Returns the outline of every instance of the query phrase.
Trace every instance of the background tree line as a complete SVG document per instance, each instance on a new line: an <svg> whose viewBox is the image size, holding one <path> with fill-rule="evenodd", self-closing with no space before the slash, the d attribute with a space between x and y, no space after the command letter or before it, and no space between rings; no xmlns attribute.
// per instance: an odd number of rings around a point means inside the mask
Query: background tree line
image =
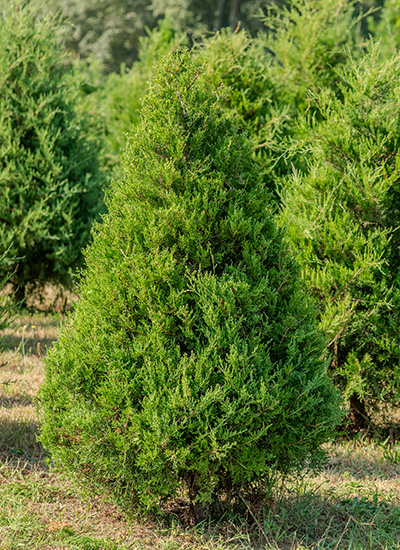
<svg viewBox="0 0 400 550"><path fill-rule="evenodd" d="M146 35L147 31L155 28L160 20L168 18L175 33L185 32L192 42L203 36L219 30L224 27L230 27L233 32L239 23L253 33L262 27L256 17L266 4L260 0L208 0L200 3L193 0L149 0L130 0L126 1L116 0L87 0L83 1L53 0L42 5L44 10L50 9L55 13L59 12L63 20L70 21L66 33L66 44L73 51L84 57L91 55L102 61L106 70L119 72L121 63L129 68L138 58L140 38ZM34 3L40 4L41 0L33 0Z"/></svg>
<svg viewBox="0 0 400 550"><path fill-rule="evenodd" d="M268 27L268 22L261 23L260 17L267 14L268 10L275 7L279 9L290 4L290 0L206 0L200 3L194 0L130 0L124 2L120 0L52 0L48 3L41 0L30 0L34 4L40 6L44 12L50 9L54 13L58 13L66 24L65 33L66 44L69 49L83 57L92 55L102 63L106 71L119 72L121 64L129 68L138 58L140 39L157 26L160 20L168 19L175 33L185 32L191 43L227 27L234 31L239 24L253 36L259 31ZM380 8L385 0L361 0L354 5L355 13L367 12L371 8ZM368 33L368 26L365 21L362 25L364 35Z"/></svg>

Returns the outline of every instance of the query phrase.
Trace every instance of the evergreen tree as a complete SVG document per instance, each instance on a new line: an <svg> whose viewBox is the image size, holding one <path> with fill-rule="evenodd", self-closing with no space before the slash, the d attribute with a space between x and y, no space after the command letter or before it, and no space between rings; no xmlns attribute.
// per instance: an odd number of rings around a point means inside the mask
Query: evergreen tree
<svg viewBox="0 0 400 550"><path fill-rule="evenodd" d="M307 170L303 155L291 154L293 143L300 138L297 120L306 113L321 116L313 102L312 95L325 88L338 91L336 71L347 63L349 51L361 56L363 40L359 32L358 24L362 15L356 17L354 12L356 1L338 0L293 0L286 3L272 3L266 11L264 31L253 38L245 31L233 32L225 29L198 46L198 55L207 65L208 75L214 86L221 81L230 88L224 102L225 109L251 136L255 159L271 190L275 191L280 180L292 170L292 165Z"/></svg>
<svg viewBox="0 0 400 550"><path fill-rule="evenodd" d="M105 182L100 167L101 141L93 130L93 124L87 113L79 109L80 96L64 53L57 41L54 18L37 18L35 10L21 2L16 2L7 7L1 14L0 43L0 255L7 253L7 258L12 258L4 268L0 267L0 277L4 277L6 270L12 272L11 281L17 290L19 299L24 297L26 289L31 290L49 281L70 285L72 280L72 272L82 261L81 250L88 242L91 223L102 203L101 185Z"/></svg>
<svg viewBox="0 0 400 550"><path fill-rule="evenodd" d="M367 14L356 15L357 0L291 0L286 6L280 7L271 6L263 20L268 31L264 37L264 47L268 48L274 59L275 79L281 83L282 101L294 107L297 112L314 111L313 106L310 102L311 97L309 92L316 92L324 88L332 89L337 93L337 69L345 65L351 50L353 57L363 57L363 39L360 33L359 23Z"/></svg>
<svg viewBox="0 0 400 550"><path fill-rule="evenodd" d="M186 52L170 55L160 67L144 103L141 121L130 138L124 160L125 176L114 183L108 197L108 214L94 232L94 239L87 251L87 268L80 285L81 298L46 363L46 379L40 395L42 428L41 439L57 464L107 490L119 502L152 510L186 483L193 517L198 520L207 512L207 506L222 496L261 482L276 471L286 472L321 456L320 444L329 439L340 415L337 397L321 359L324 343L316 329L314 309L307 299L296 264L274 222L269 203L269 193L251 157L248 139L221 110L220 90L211 90L200 66Z"/></svg>
<svg viewBox="0 0 400 550"><path fill-rule="evenodd" d="M374 406L383 403L399 404L400 362L399 315L399 254L400 236L398 231L400 206L398 186L400 159L399 152L400 112L397 83L400 75L400 57L382 62L380 48L372 47L362 64L356 59L341 76L341 98L327 92L317 97L324 122L317 124L310 130L303 150L311 155L309 175L295 173L284 186L282 219L287 228L290 241L296 250L306 278L319 303L321 327L328 333L332 375L350 403L354 430L367 426Z"/></svg>

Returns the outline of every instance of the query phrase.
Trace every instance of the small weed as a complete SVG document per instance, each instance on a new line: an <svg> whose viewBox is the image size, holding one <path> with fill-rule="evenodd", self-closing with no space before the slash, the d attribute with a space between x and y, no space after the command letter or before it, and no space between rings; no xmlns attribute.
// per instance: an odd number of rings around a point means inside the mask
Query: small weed
<svg viewBox="0 0 400 550"><path fill-rule="evenodd" d="M387 437L383 442L377 444L383 451L382 460L385 460L394 464L400 464L400 442L393 443L390 441L391 437Z"/></svg>

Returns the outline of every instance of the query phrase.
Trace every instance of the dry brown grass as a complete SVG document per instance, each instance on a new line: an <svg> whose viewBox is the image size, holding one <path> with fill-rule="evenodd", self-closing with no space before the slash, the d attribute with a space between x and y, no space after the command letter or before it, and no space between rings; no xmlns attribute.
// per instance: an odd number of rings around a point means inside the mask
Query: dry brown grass
<svg viewBox="0 0 400 550"><path fill-rule="evenodd" d="M49 316L42 314L31 315L27 314L15 319L11 327L4 332L4 342L5 350L1 353L0 364L0 424L2 436L0 442L0 458L14 460L22 458L32 462L43 461L43 449L36 439L38 429L35 400L44 376L43 363L43 356L57 337L57 328L61 320L60 315Z"/></svg>

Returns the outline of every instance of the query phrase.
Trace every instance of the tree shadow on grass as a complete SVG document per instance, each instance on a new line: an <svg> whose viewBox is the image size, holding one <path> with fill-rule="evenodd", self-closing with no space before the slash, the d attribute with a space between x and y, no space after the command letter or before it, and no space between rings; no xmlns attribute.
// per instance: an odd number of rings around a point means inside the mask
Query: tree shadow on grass
<svg viewBox="0 0 400 550"><path fill-rule="evenodd" d="M41 358L47 354L47 349L52 347L57 338L53 337L45 337L29 336L22 338L18 335L10 334L5 336L2 342L2 347L4 351L8 351L19 352L23 355L32 355Z"/></svg>
<svg viewBox="0 0 400 550"><path fill-rule="evenodd" d="M0 394L0 408L9 409L22 406L23 407L31 405L35 402L32 396L24 393L22 394L12 395Z"/></svg>
<svg viewBox="0 0 400 550"><path fill-rule="evenodd" d="M301 495L296 495L280 499L274 513L270 512L264 515L259 523L265 533L269 533L273 541L280 538L292 542L296 540L305 545L321 549L336 548L348 548L352 547L378 549L399 547L392 544L399 544L400 520L400 506L391 502L378 498L376 494L369 497L355 496L344 498L339 495L319 494L313 489Z"/></svg>
<svg viewBox="0 0 400 550"><path fill-rule="evenodd" d="M256 511L242 503L233 513L228 513L220 520L214 519L208 526L208 531L221 536L225 540L234 540L240 545L241 540L246 543L246 548L265 548L266 542L269 549L289 549L299 548L319 550L356 548L373 550L398 549L400 540L400 506L387 500L381 499L374 495L368 497L356 496L348 497L320 492L316 488L302 493L286 491L284 495L276 495L277 501L273 507L266 505ZM200 525L195 528L200 531L204 528Z"/></svg>
<svg viewBox="0 0 400 550"><path fill-rule="evenodd" d="M48 465L46 461L46 452L41 443L37 438L39 434L39 428L38 423L33 421L0 419L0 462L4 463L6 462L13 467L20 468L35 467L33 468L48 471Z"/></svg>
<svg viewBox="0 0 400 550"><path fill-rule="evenodd" d="M184 498L180 502L172 501L165 504L161 525L166 534L171 531L171 522L174 530L179 524L183 532L194 530L195 534L205 539L218 537L223 542L235 542L240 547L255 549L267 548L276 549L295 549L299 548L319 550L346 549L352 548L373 550L398 549L400 540L400 505L380 498L372 493L368 497L340 495L340 490L331 493L314 488L306 491L286 490L281 494L276 494L273 506L269 503L257 508L240 501L225 510L221 517L213 516L211 520L190 528L188 524L188 503Z"/></svg>

